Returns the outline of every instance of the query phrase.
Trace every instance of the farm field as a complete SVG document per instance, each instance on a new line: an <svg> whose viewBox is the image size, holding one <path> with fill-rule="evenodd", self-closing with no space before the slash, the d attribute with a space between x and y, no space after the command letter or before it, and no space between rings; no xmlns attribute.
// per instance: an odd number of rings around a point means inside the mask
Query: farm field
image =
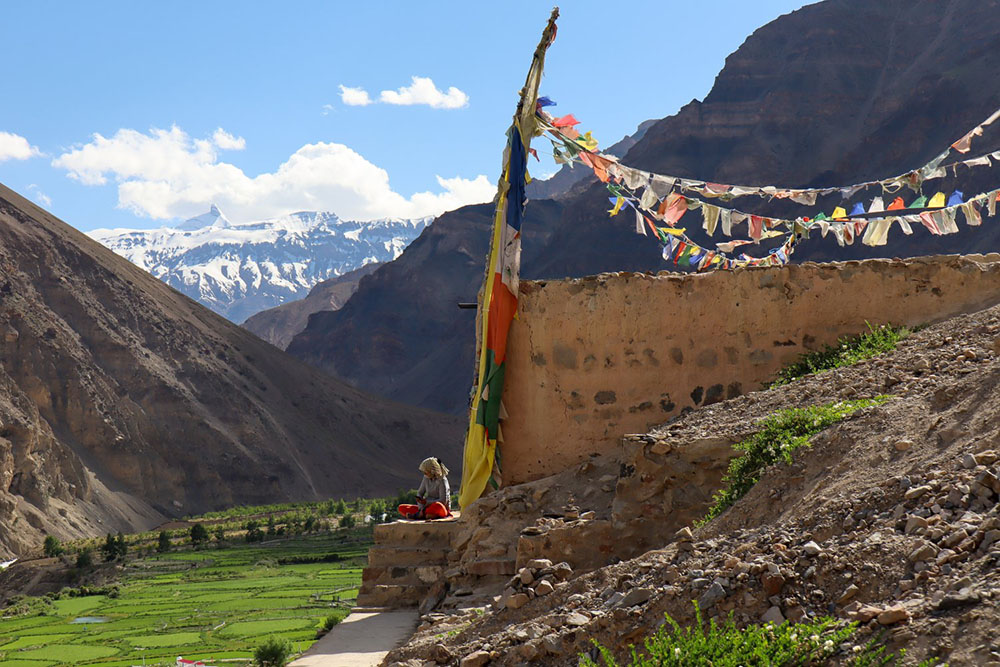
<svg viewBox="0 0 1000 667"><path fill-rule="evenodd" d="M313 642L321 622L332 613L346 616L356 596L370 543L370 531L363 528L256 543L215 546L150 555L129 561L114 593L82 597L36 598L30 601L31 613L13 617L0 617L0 667L53 667L65 665L101 665L105 667L166 664L173 665L176 657L237 664L252 657L253 649L270 636L289 640L297 652L306 650Z"/></svg>

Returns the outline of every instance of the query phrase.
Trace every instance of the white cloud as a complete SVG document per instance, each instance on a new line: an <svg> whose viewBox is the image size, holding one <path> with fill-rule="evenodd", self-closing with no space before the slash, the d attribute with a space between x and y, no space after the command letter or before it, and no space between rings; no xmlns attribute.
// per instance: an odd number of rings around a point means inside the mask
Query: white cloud
<svg viewBox="0 0 1000 667"><path fill-rule="evenodd" d="M244 138L240 137L235 137L219 127L213 135L213 143L221 149L226 150L241 150L245 149L246 143Z"/></svg>
<svg viewBox="0 0 1000 667"><path fill-rule="evenodd" d="M439 90L430 77L413 76L409 87L402 87L395 91L385 90L380 93L380 102L396 105L427 105L433 108L444 109L457 109L467 105L469 98L467 94L455 87L449 87L446 93Z"/></svg>
<svg viewBox="0 0 1000 667"><path fill-rule="evenodd" d="M335 112L336 110L334 106L330 104L324 104L322 107L322 115L325 116L332 112Z"/></svg>
<svg viewBox="0 0 1000 667"><path fill-rule="evenodd" d="M51 198L44 193L37 184L32 183L27 186L27 190L31 193L31 198L37 203L46 209L51 208L52 202Z"/></svg>
<svg viewBox="0 0 1000 667"><path fill-rule="evenodd" d="M22 136L11 133L0 131L0 162L8 160L25 160L42 154L37 147L31 146L27 140Z"/></svg>
<svg viewBox="0 0 1000 667"><path fill-rule="evenodd" d="M342 102L349 106L366 106L372 103L371 99L368 92L362 88L358 87L348 87L340 84L341 98Z"/></svg>
<svg viewBox="0 0 1000 667"><path fill-rule="evenodd" d="M89 143L77 146L54 159L52 165L67 170L69 177L87 185L103 185L112 180L118 185L119 207L156 219L186 218L203 213L214 202L234 221L258 220L301 210L329 210L346 219L365 220L386 217L413 218L439 214L466 204L490 201L495 188L482 174L473 179L438 177L439 191L417 193L407 198L391 189L388 173L343 144L319 142L301 147L272 172L250 177L234 165L219 161L218 150L246 144L219 129L211 139L195 139L176 126L168 130L154 129L147 134L122 128L109 138L96 133Z"/></svg>

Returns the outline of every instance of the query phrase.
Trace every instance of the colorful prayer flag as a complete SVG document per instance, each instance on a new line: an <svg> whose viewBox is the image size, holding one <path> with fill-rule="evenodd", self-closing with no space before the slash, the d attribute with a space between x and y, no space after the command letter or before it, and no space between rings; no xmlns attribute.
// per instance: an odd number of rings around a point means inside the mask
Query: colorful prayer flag
<svg viewBox="0 0 1000 667"><path fill-rule="evenodd" d="M536 109L545 53L555 36L558 9L552 12L532 61L520 102L508 132L501 179L499 185L487 273L480 306L480 328L481 336L476 388L473 398L464 453L462 480L459 502L463 509L480 497L489 485L496 487L500 485L498 445L502 440L500 429L501 400L504 382L507 335L517 309L521 242L520 234L522 219L526 202L527 158L530 142L537 129Z"/></svg>

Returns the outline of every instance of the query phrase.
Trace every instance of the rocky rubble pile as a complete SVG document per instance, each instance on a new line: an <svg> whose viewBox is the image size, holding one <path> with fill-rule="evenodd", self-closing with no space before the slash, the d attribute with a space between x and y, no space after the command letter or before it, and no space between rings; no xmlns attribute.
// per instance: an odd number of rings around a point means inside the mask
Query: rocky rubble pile
<svg viewBox="0 0 1000 667"><path fill-rule="evenodd" d="M573 573L572 567L564 561L554 565L549 559L534 559L527 562L509 582L502 595L496 604L497 608L517 609L533 599L551 594L557 588L563 588Z"/></svg>
<svg viewBox="0 0 1000 667"><path fill-rule="evenodd" d="M699 528L686 527L661 537L663 547L555 584L551 593L533 596L516 580L491 608L467 616L431 618L407 645L389 655L392 664L574 665L596 640L619 655L656 630L667 614L684 626L693 621L695 601L706 618L724 619L731 614L738 625L830 616L859 624L859 632L840 648L846 658L859 645L880 634L892 649L907 648L909 659L935 656L952 665L1000 665L1000 480L1000 311L999 307L925 328L904 341L894 353L699 410L652 431L648 440L683 447L685 442L708 438L739 439L752 432L756 421L782 408L890 392L895 398L881 406L864 409L813 437L810 448L797 451L794 462L770 467L750 492L720 517ZM542 569L524 575L533 584Z"/></svg>

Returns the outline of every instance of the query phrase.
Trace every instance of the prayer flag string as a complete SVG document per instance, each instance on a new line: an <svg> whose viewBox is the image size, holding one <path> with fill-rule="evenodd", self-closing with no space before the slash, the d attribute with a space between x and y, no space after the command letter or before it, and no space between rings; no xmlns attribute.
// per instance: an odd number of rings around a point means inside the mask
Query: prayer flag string
<svg viewBox="0 0 1000 667"><path fill-rule="evenodd" d="M904 234L912 234L912 224L924 225L934 235L955 234L957 213L961 210L969 226L980 226L983 206L991 217L995 214L1000 188L966 199L958 189L949 196L939 191L929 200L921 194L908 207L899 195L887 207L881 195L874 198L867 212L859 201L850 212L838 205L831 213L790 219L762 216L720 206L676 191L693 192L724 201L751 194L813 205L818 195L841 192L847 199L866 186L880 184L885 193L895 194L905 183L918 192L923 182L946 175L945 170L963 164L971 167L992 165L990 158L1000 161L1000 151L943 167L939 164L954 150L968 153L972 139L982 134L982 128L1000 117L999 110L922 168L899 177L838 188L806 189L781 189L771 186L761 188L712 183L655 174L623 165L616 157L596 152L597 142L590 133L580 134L574 127L580 122L571 114L555 119L537 107L539 133L549 132L555 161L571 165L578 162L590 168L612 193L610 215L618 215L625 206L635 211L637 233L645 235L649 229L664 244L663 258L701 271L730 268L787 264L797 242L808 238L811 231L818 229L824 238L832 232L839 245L852 245L856 239L869 246L885 246L891 226L898 223ZM704 229L711 237L719 227L725 236L732 236L733 226L746 222L749 240L737 240L716 244L717 250L706 249L693 242L677 225L687 211L701 209ZM785 235L786 240L763 257L727 256L738 247Z"/></svg>

